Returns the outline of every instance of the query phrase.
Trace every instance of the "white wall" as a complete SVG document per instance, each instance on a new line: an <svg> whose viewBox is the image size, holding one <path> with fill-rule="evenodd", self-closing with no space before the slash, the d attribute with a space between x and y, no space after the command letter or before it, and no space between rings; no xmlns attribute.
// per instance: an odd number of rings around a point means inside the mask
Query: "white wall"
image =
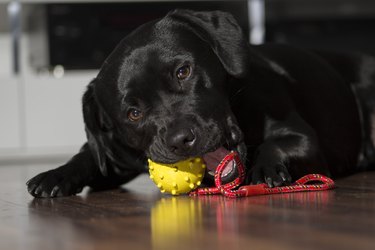
<svg viewBox="0 0 375 250"><path fill-rule="evenodd" d="M0 44L0 160L20 157L64 155L74 154L86 140L82 115L81 100L85 87L96 75L97 71L87 71L67 72L61 77L57 78L47 72L40 74L30 67L30 35L26 32L22 33L20 45L20 60L21 72L16 76L12 71L12 62L13 64L11 37L9 31L4 24L4 16L6 5L0 5Z"/></svg>

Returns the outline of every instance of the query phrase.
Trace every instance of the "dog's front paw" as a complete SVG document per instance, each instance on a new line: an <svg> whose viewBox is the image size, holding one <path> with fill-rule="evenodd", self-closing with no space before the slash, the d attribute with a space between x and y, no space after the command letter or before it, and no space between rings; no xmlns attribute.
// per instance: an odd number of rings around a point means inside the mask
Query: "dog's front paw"
<svg viewBox="0 0 375 250"><path fill-rule="evenodd" d="M36 176L29 180L26 184L29 192L32 196L37 197L48 198L66 196L72 195L78 193L82 190L83 186L79 184L79 182L70 176L67 178L66 174L62 171L58 169L50 170L51 171L44 172Z"/></svg>
<svg viewBox="0 0 375 250"><path fill-rule="evenodd" d="M252 169L251 174L251 183L256 184L262 183L266 183L270 187L276 187L290 184L290 183L292 179L290 174L285 166L281 164L271 165L256 164Z"/></svg>

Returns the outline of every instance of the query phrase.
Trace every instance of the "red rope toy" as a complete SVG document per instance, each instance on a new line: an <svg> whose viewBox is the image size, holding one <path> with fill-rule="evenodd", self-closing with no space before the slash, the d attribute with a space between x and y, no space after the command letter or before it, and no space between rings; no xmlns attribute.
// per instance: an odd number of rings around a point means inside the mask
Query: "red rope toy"
<svg viewBox="0 0 375 250"><path fill-rule="evenodd" d="M288 186L277 187L271 188L265 183L254 185L247 185L239 187L245 178L245 168L236 152L232 152L227 155L224 158L220 163L215 172L215 187L204 188L200 188L191 192L190 195L195 196L200 195L221 194L227 197L233 198L240 197L260 195L270 194L285 193L308 191L317 191L333 189L335 185L333 180L325 176L317 174L311 174L304 176ZM231 182L224 184L223 185L221 177L226 165L233 160L234 160L236 164L238 173L238 177ZM319 182L322 184L307 184L310 182Z"/></svg>

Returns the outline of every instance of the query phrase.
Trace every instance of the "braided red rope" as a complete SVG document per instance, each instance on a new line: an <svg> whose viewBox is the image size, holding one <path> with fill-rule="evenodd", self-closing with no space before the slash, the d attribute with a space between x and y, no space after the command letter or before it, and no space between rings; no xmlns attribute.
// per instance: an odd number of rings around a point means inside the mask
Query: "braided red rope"
<svg viewBox="0 0 375 250"><path fill-rule="evenodd" d="M335 185L333 180L325 176L317 174L311 174L304 176L288 186L270 188L266 183L255 185L248 185L239 187L245 178L245 168L241 161L237 152L231 152L223 159L217 168L215 174L215 187L204 188L200 188L189 193L194 196L198 195L221 194L227 197L235 198L240 197L260 195L270 194L285 193L307 191L318 191L332 189L336 186ZM231 182L222 185L222 179L221 177L226 165L233 160L234 160L236 164L238 173L238 177ZM307 184L310 182L319 182L322 184Z"/></svg>

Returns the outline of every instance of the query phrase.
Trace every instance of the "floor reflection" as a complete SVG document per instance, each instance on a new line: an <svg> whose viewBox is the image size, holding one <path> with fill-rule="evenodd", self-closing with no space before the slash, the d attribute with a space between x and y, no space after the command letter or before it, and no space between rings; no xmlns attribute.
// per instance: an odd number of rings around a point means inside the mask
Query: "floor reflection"
<svg viewBox="0 0 375 250"><path fill-rule="evenodd" d="M184 196L176 197L158 194L149 196L134 192L122 193L115 190L105 192L91 193L85 196L77 196L55 199L35 199L30 202L28 209L28 225L25 230L37 229L38 237L49 237L48 247L58 243L61 235L70 243L64 243L64 247L72 244L90 246L125 245L130 249L151 249L155 250L178 249L237 249L247 246L254 248L280 249L280 242L289 245L298 244L303 241L307 241L311 234L320 234L321 228L333 228L337 225L331 219L337 209L337 203L341 196L334 190L330 191L267 195L234 199L216 195L194 197ZM298 237L290 237L293 235L301 235Z"/></svg>
<svg viewBox="0 0 375 250"><path fill-rule="evenodd" d="M267 195L237 199L232 199L219 196L185 197L165 197L159 200L154 206L151 211L151 220L152 242L153 250L166 249L181 249L194 248L205 246L215 247L217 249L223 249L223 246L243 244L245 241L249 244L258 244L264 233L268 235L273 233L283 235L283 233L277 232L285 226L293 225L293 221L296 219L300 224L304 220L307 222L314 219L318 215L323 213L329 210L334 192L332 191L325 192L308 192L288 194ZM268 228L264 228L263 224L271 221L277 222L277 227ZM300 210L307 211L311 211L311 216L305 216L301 218L298 214ZM294 218L293 213L297 214Z"/></svg>
<svg viewBox="0 0 375 250"><path fill-rule="evenodd" d="M203 228L203 221L202 204L199 200L195 200L188 197L184 197L166 197L159 200L151 210L151 219L152 241L154 249L170 249L174 246L177 246L184 242L194 243L199 237Z"/></svg>

